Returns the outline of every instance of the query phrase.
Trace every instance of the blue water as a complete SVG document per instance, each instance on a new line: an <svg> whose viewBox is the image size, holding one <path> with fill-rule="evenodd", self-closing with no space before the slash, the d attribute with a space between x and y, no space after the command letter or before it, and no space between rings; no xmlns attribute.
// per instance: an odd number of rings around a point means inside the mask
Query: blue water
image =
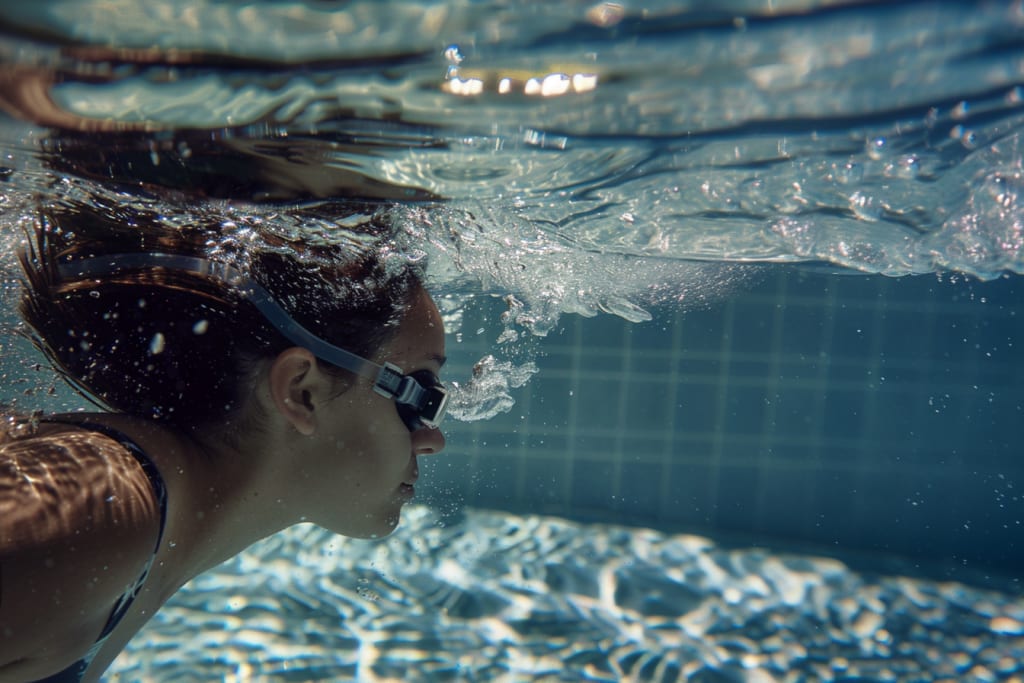
<svg viewBox="0 0 1024 683"><path fill-rule="evenodd" d="M377 547L288 533L190 586L114 666L126 680L381 679L488 680L670 680L704 671L702 680L809 680L860 676L875 680L1019 680L1024 617L1013 559L1021 556L1022 411L1020 274L1024 272L1024 182L1020 141L1024 111L1024 11L1012 2L648 2L284 2L58 0L0 5L0 276L5 280L0 366L11 399L27 408L66 409L81 405L13 334L16 266L11 255L40 206L101 206L178 225L200 221L222 225L226 244L257 230L304 242L350 240L367 213L381 210L398 226L398 247L424 259L451 335L455 400L451 467L434 470L440 519L425 510L408 522L424 545L400 535ZM698 525L702 534L744 531L747 543L841 539L834 555L870 546L871 538L915 538L872 549L938 555L954 547L1009 577L984 588L989 574L922 572L921 562L889 567L881 579L836 559L741 551L731 560L711 541L672 536L664 510L676 507L675 526ZM489 545L503 525L527 525L544 541L533 551ZM458 516L463 504L529 511L542 506L560 517ZM339 559L296 558L304 543L345 550ZM664 525L664 530L579 525L582 518ZM592 537L591 563L558 554ZM444 529L483 550L454 552ZM802 589L821 601L802 612L792 597ZM409 571L407 542L430 561ZM200 623L202 648L186 644ZM256 627L233 636L246 615Z"/></svg>

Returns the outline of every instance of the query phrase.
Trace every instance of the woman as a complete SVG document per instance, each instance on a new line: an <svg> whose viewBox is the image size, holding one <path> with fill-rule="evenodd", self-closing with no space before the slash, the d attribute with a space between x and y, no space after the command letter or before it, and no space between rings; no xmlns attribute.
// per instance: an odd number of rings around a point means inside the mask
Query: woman
<svg viewBox="0 0 1024 683"><path fill-rule="evenodd" d="M222 229L159 227L159 220L80 206L41 216L32 247L19 255L28 281L20 310L41 348L78 388L114 412L8 418L0 449L0 681L94 681L149 618L184 583L264 537L298 522L311 521L350 537L379 537L393 531L418 475L417 457L441 452L445 439L437 428L447 397L437 378L444 360L444 333L439 313L410 262L388 257L381 240L354 240L345 248L295 251L244 231L246 248L233 251Z"/></svg>

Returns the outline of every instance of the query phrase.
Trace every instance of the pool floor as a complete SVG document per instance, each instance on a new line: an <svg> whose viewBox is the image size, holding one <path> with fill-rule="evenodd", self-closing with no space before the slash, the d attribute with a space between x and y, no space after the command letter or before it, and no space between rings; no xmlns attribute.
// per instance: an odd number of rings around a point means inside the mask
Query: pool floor
<svg viewBox="0 0 1024 683"><path fill-rule="evenodd" d="M186 586L131 643L108 673L109 681L803 681L826 680L917 681L1024 681L1024 597L957 583L855 571L837 559L748 548L725 548L704 537L617 526L585 525L557 518L464 510L457 519L445 519L428 507L410 507L397 533L382 541L352 541L306 524L272 537Z"/></svg>

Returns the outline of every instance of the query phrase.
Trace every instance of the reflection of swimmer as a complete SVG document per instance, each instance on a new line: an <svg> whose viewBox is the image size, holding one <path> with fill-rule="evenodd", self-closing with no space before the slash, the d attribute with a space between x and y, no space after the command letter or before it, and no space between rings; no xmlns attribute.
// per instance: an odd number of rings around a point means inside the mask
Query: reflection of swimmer
<svg viewBox="0 0 1024 683"><path fill-rule="evenodd" d="M7 417L0 436L0 681L94 681L140 628L183 583L263 537L305 520L354 537L388 535L414 491L418 456L438 453L446 442L437 428L447 397L437 378L444 360L443 324L413 265L385 260L383 249L367 247L358 254L308 253L300 258L273 245L246 249L247 272L208 259L204 246L213 232L119 226L86 206L41 219L33 247L20 255L28 281L21 310L43 349L71 381L114 412Z"/></svg>
<svg viewBox="0 0 1024 683"><path fill-rule="evenodd" d="M67 84L94 89L96 99L103 100L103 85L130 83L130 66L194 64L215 69L219 61L197 53L92 48L65 48L62 53L80 68L60 71L33 65L0 64L0 111L53 131L45 147L60 152L48 160L55 170L107 182L164 186L203 196L281 201L332 198L414 201L429 201L442 199L422 187L409 185L386 170L390 158L404 159L410 149L438 147L444 144L418 126L403 123L398 112L372 124L359 120L345 103L306 102L304 106L316 107L317 122L312 132L308 123L290 127L296 114L305 110L300 100L292 103L293 114L280 116L269 104L276 101L267 93L268 111L244 123L264 127L258 137L242 124L182 121L135 119L139 114L126 105L125 118L81 114L63 105L54 92ZM262 85L269 94L275 87L254 77L249 90L236 94L227 83L219 111L227 108L237 98L253 97ZM160 79L144 79L132 97L145 100L148 93L157 101ZM112 60L123 68L113 69L103 59ZM177 77L167 80L181 86L184 81Z"/></svg>

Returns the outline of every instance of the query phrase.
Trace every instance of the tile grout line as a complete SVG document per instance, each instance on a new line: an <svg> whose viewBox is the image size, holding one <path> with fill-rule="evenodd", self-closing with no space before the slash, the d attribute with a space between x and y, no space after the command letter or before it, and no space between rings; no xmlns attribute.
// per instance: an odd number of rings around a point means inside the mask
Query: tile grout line
<svg viewBox="0 0 1024 683"><path fill-rule="evenodd" d="M782 342L786 310L786 276L777 276L775 291L775 306L772 318L772 326L768 359L767 381L763 383L766 403L759 436L758 452L754 456L757 463L755 470L756 480L756 489L754 505L755 519L752 525L753 529L760 531L760 525L756 521L765 517L762 513L767 503L766 498L767 490L763 483L763 472L772 469L776 441L775 430L781 371Z"/></svg>
<svg viewBox="0 0 1024 683"><path fill-rule="evenodd" d="M673 352L669 364L668 383L666 400L668 403L667 422L664 435L661 468L661 480L659 487L658 519L669 519L669 502L674 486L672 478L672 465L675 458L675 440L673 436L676 430L676 417L681 379L680 370L683 335L683 324L684 314L677 311L673 318L671 341Z"/></svg>
<svg viewBox="0 0 1024 683"><path fill-rule="evenodd" d="M632 354L632 328L625 328L621 350L621 381L623 385L618 387L617 424L621 426L628 424L627 419L628 399L631 380ZM624 434L625 430L620 427L616 432L613 449L615 455L612 472L613 485L612 489L613 507L615 507L614 501L618 501L618 505L622 506L623 500L621 483L624 469L625 450L624 445L625 439Z"/></svg>
<svg viewBox="0 0 1024 683"><path fill-rule="evenodd" d="M815 407L813 415L810 443L810 450L815 481L820 481L823 469L823 454L826 448L825 427L825 408L829 390L829 371L831 367L831 356L828 351L832 346L835 336L838 299L835 283L828 287L823 310L827 312L827 321L824 325L821 336L821 348L814 380L814 384L817 389ZM810 510L820 509L817 503L819 494L813 487L803 499ZM803 515L805 524L810 524L816 518L809 515ZM801 530L806 535L810 535L813 531L807 527Z"/></svg>
<svg viewBox="0 0 1024 683"><path fill-rule="evenodd" d="M865 480L865 464L875 462L874 453L865 452L865 447L871 447L877 444L878 406L877 396L882 384L884 360L883 341L883 332L887 317L887 300L883 285L880 281L874 289L874 303L869 351L866 360L867 377L865 383L863 411L861 422L861 433L875 436L876 440L873 444L861 443L856 460L856 475L853 484L860 487ZM863 503L865 492L861 491L856 504L851 511L855 526L864 527L868 516Z"/></svg>
<svg viewBox="0 0 1024 683"><path fill-rule="evenodd" d="M716 401L715 418L712 442L709 483L709 504L714 514L714 522L709 515L708 522L717 523L719 516L719 499L721 479L721 471L724 452L724 431L727 417L729 386L729 370L731 363L731 344L736 307L733 299L729 299L725 305L723 319L721 364L719 370L718 395Z"/></svg>
<svg viewBox="0 0 1024 683"><path fill-rule="evenodd" d="M570 357L570 384L566 431L567 444L565 453L563 479L564 483L563 500L569 501L567 508L572 508L572 488L573 474L575 470L577 431L577 423L579 416L579 412L581 361L583 342L581 321L577 318L573 323L572 334L572 343Z"/></svg>

